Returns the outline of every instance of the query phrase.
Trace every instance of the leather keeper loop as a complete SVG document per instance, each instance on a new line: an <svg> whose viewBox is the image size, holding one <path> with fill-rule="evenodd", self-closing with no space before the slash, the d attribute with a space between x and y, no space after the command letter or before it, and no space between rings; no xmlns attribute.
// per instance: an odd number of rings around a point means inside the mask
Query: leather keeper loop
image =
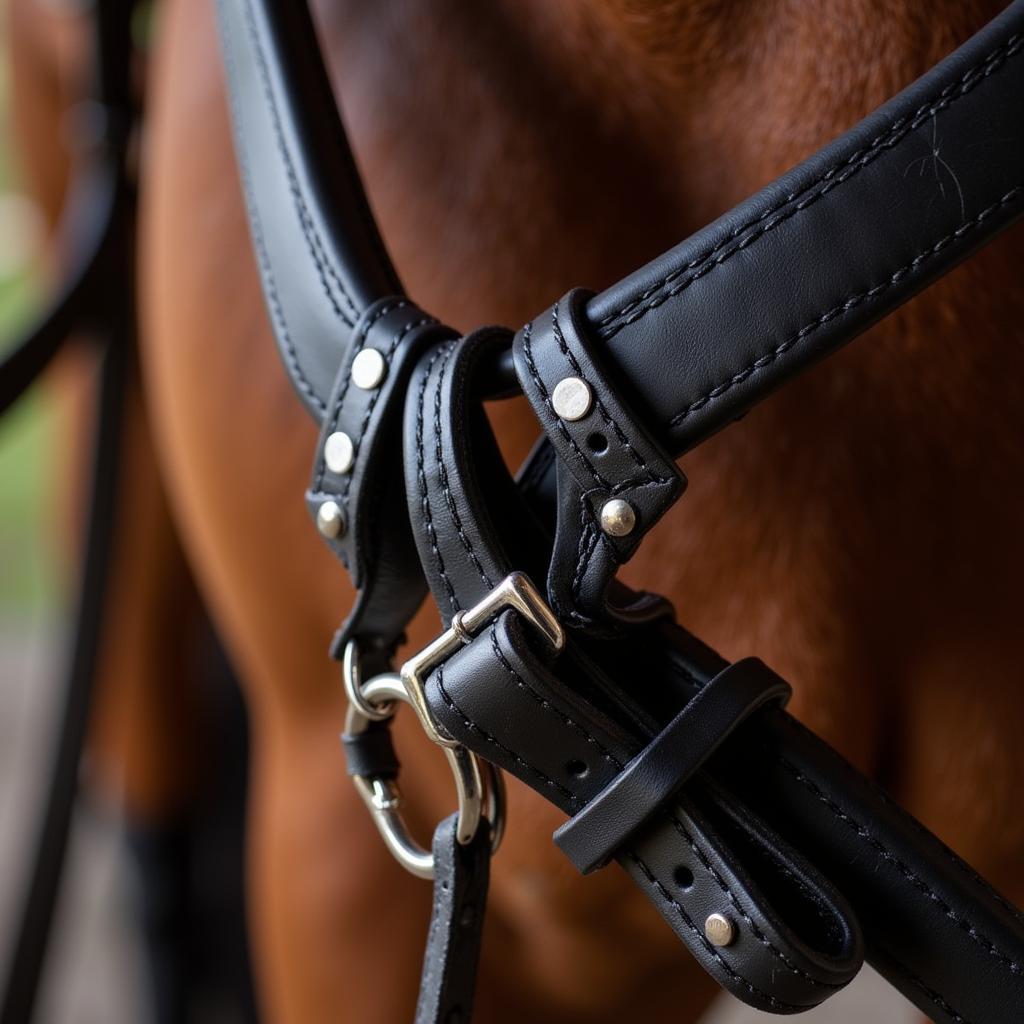
<svg viewBox="0 0 1024 1024"><path fill-rule="evenodd" d="M739 725L770 701L785 705L792 693L789 684L756 658L746 658L729 666L713 678L640 753L630 760L614 780L554 833L554 841L582 873L586 874L604 865L648 819L666 804Z"/></svg>
<svg viewBox="0 0 1024 1024"><path fill-rule="evenodd" d="M324 415L306 499L309 512L323 538L348 571L360 593L351 614L332 644L332 655L339 658L347 640L357 636L367 648L391 649L422 599L425 587L416 568L415 549L404 508L400 424L409 378L424 349L454 334L406 298L394 297L378 301L368 308L351 332ZM376 372L365 373L367 358ZM330 522L324 523L320 517L327 511Z"/></svg>
<svg viewBox="0 0 1024 1024"><path fill-rule="evenodd" d="M391 739L390 720L379 722L372 722L363 732L342 734L341 741L346 760L346 770L348 775L366 778L380 778L394 779L398 774L400 765Z"/></svg>
<svg viewBox="0 0 1024 1024"><path fill-rule="evenodd" d="M554 545L548 576L549 601L565 624L586 628L609 620L607 589L619 566L633 556L644 536L685 490L685 478L670 456L640 422L620 392L618 381L606 372L587 337L585 311L588 292L575 289L516 335L513 350L516 370L520 383L557 454L558 511ZM570 401L560 398L559 391L573 395Z"/></svg>

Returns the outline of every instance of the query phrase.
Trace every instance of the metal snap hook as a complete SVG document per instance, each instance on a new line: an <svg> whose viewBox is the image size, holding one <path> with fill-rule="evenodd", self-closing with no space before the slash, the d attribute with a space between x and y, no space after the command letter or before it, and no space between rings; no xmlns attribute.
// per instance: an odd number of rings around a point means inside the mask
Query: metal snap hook
<svg viewBox="0 0 1024 1024"><path fill-rule="evenodd" d="M497 849L503 834L505 793L500 771L461 745L442 747L454 779L458 804L457 839L464 846L474 838L485 815L490 824L492 852ZM402 866L418 877L429 879L434 875L434 856L412 837L401 813L403 797L395 780L354 775L353 781L386 845ZM373 678L358 690L358 699L351 702L346 716L345 731L349 734L360 734L373 722L393 716L395 702L413 703L399 675L387 673ZM346 681L359 676L346 673Z"/></svg>

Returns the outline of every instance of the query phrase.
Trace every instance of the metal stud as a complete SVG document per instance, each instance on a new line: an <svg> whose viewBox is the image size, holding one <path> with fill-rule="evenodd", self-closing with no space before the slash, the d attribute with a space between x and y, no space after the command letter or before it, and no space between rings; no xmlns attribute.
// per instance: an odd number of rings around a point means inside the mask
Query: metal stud
<svg viewBox="0 0 1024 1024"><path fill-rule="evenodd" d="M735 937L735 928L732 922L725 916L719 913L713 913L707 917L704 927L705 935L708 940L713 946L722 947L730 945Z"/></svg>
<svg viewBox="0 0 1024 1024"><path fill-rule="evenodd" d="M386 363L382 354L377 349L366 347L358 353L353 361L351 372L351 379L356 386L364 390L371 390L379 386L385 377L386 369Z"/></svg>
<svg viewBox="0 0 1024 1024"><path fill-rule="evenodd" d="M326 501L318 509L316 520L319 532L328 539L338 539L344 535L346 528L344 515L339 505L333 501Z"/></svg>
<svg viewBox="0 0 1024 1024"><path fill-rule="evenodd" d="M580 420L587 416L592 406L593 396L591 388L585 381L578 377L567 377L558 382L552 393L552 405L556 414L563 420L573 422Z"/></svg>
<svg viewBox="0 0 1024 1024"><path fill-rule="evenodd" d="M334 474L345 474L351 469L354 461L354 448L352 440L346 432L338 431L329 435L324 444L324 456L327 467Z"/></svg>
<svg viewBox="0 0 1024 1024"><path fill-rule="evenodd" d="M604 504L600 513L600 521L602 530L610 536L621 537L629 535L636 526L636 515L632 506L626 501L622 499L611 499Z"/></svg>

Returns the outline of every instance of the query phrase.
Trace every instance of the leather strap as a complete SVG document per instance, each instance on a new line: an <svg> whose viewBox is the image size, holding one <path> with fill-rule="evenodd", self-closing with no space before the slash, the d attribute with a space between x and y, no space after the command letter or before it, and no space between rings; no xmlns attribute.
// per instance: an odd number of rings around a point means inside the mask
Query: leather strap
<svg viewBox="0 0 1024 1024"><path fill-rule="evenodd" d="M688 788L668 813L654 816L620 852L624 865L634 854L652 875L640 884L658 906L665 892L678 893L677 872L681 866L700 882L675 898L683 913L670 908L665 918L701 963L728 989L759 1008L787 1012L815 1005L854 977L862 958L859 930L844 901L827 880L757 816L744 814L735 829L743 834L743 848L758 850L755 858L739 854ZM559 662L558 678L543 668L526 643L514 614L502 617L427 680L427 697L442 729L489 760L513 772L567 812L576 814L613 781L659 730L659 723L628 689L613 682L604 666L631 660L639 636L569 645ZM411 381L405 428L409 509L424 570L444 619L482 599L509 571L510 564L531 565L550 543L513 487L499 458L479 401L472 399L476 377L488 363L489 350L507 340L501 331L486 330L440 347L424 359ZM715 948L703 933L704 919L722 908L724 899L735 900L755 940L728 950ZM751 860L774 867L753 873L746 866ZM583 691L561 682L563 676L580 681ZM635 678L657 680L640 665ZM704 802L729 804L725 795ZM779 892L788 893L784 907L777 902ZM679 699L665 721L685 702Z"/></svg>
<svg viewBox="0 0 1024 1024"><path fill-rule="evenodd" d="M868 960L931 1019L948 1024L1004 1024L1024 1005L1024 924L1019 913L923 827L819 739L784 712L767 707L740 729L687 785L664 816L656 817L617 853L616 858L706 969L736 997L774 1013L816 1004L855 971L859 929L863 928ZM588 660L547 664L533 650L514 613L508 613L436 671L426 686L431 710L446 731L571 814L607 786L645 741L623 737L622 724L640 712L624 712L632 697L650 705L693 696L726 666L716 654L674 625L655 624L617 657L614 642ZM723 913L735 927L734 941L721 949L705 942L703 923L710 913ZM620 693L617 711L606 710L608 697Z"/></svg>
<svg viewBox="0 0 1024 1024"><path fill-rule="evenodd" d="M346 568L359 593L356 603L332 644L331 654L339 659L349 639L358 639L366 671L384 671L406 625L421 602L426 590L417 562L405 505L401 447L401 421L409 377L422 351L455 334L408 300L395 297L372 303L349 334L323 421L305 502L315 523L328 502L336 512L335 533L321 536ZM370 355L380 361L377 376L358 375L355 364ZM330 457L331 448L340 444L343 449Z"/></svg>
<svg viewBox="0 0 1024 1024"><path fill-rule="evenodd" d="M373 302L404 294L369 209L332 93L307 3L264 0L218 0L222 50L227 71L238 163L268 311L281 356L300 399L319 424L323 420L342 354L340 343Z"/></svg>
<svg viewBox="0 0 1024 1024"><path fill-rule="evenodd" d="M472 1017L476 977L489 879L490 853L490 830L485 820L472 841L463 847L457 840L457 813L438 824L433 841L433 852L435 869L433 909L425 952L415 1024L469 1024Z"/></svg>
<svg viewBox="0 0 1024 1024"><path fill-rule="evenodd" d="M1024 0L1019 0L945 60L843 136L681 244L590 301L586 310L594 344L603 339L607 361L654 431L676 456L730 423L787 380L859 334L1012 224L1024 209L1024 52Z"/></svg>
<svg viewBox="0 0 1024 1024"><path fill-rule="evenodd" d="M609 588L617 569L635 553L644 537L683 492L687 481L670 456L648 433L639 417L631 410L600 360L602 346L588 345L584 312L588 293L576 289L517 333L514 343L514 360L520 383L559 458L552 464L557 473L557 521L547 580L548 597L558 617L565 625L605 630L630 617L630 612L609 602ZM611 501L624 502L634 524L627 531L614 533L602 528L602 512ZM570 383L581 397L580 407L566 415L558 409L557 390Z"/></svg>
<svg viewBox="0 0 1024 1024"><path fill-rule="evenodd" d="M792 688L756 658L747 658L720 671L608 785L553 834L554 841L584 875L606 864L614 853L679 791L740 724L769 702L787 703Z"/></svg>

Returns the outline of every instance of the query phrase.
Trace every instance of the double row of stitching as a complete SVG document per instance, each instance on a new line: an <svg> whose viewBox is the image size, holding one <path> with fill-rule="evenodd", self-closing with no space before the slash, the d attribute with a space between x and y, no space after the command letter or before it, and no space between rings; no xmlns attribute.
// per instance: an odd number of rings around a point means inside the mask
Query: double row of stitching
<svg viewBox="0 0 1024 1024"><path fill-rule="evenodd" d="M307 207L281 123L280 115L259 33L251 3L245 0L246 21L274 130L275 137L295 204L301 228L326 296L337 317L351 327L358 317L358 310L326 252L322 241ZM351 315L346 314L340 307L331 286L331 280L336 285Z"/></svg>
<svg viewBox="0 0 1024 1024"><path fill-rule="evenodd" d="M690 415L772 363L824 325L849 312L865 301L871 300L894 286L948 246L982 224L1001 208L1018 200L1024 193L1024 185L1017 185L974 217L961 223L958 227L893 272L886 281L869 289L853 294L813 319L773 348L756 359L691 402L671 419L670 426L676 427Z"/></svg>
<svg viewBox="0 0 1024 1024"><path fill-rule="evenodd" d="M336 398L330 424L324 432L325 437L335 430L343 410L345 401L351 385L351 366L354 359L373 326L389 312L409 305L407 300L401 299L390 303L386 303L379 309L360 328L358 342L352 343L350 355L343 370L344 377ZM322 449L319 454L314 489L320 490L326 469L326 461L325 454ZM430 321L427 319L408 326L396 335L385 357L388 360L403 336L415 326L421 326ZM364 420L357 437L353 439L353 456L358 455L358 448L368 420L368 415ZM347 499L348 481L351 477L346 477L343 496L343 500ZM371 412L379 391L375 393L369 407Z"/></svg>
<svg viewBox="0 0 1024 1024"><path fill-rule="evenodd" d="M816 783L802 772L799 767L781 755L778 759L781 766L819 801L826 806L832 815L841 821L880 856L895 867L898 872L918 891L928 898L941 912L976 943L1016 976L1024 973L1024 966L1006 954L991 940L984 935L965 917L957 912L923 879L898 856L883 844L864 826L827 795Z"/></svg>
<svg viewBox="0 0 1024 1024"><path fill-rule="evenodd" d="M417 395L417 413L415 433L415 442L417 454L417 480L422 512L429 543L453 613L459 610L460 605L453 586L445 567L444 560L439 547L433 519L425 468L424 409L427 384L436 362L443 355L450 354L456 343L450 342L440 346L432 353L423 373Z"/></svg>
<svg viewBox="0 0 1024 1024"><path fill-rule="evenodd" d="M696 925L683 906L674 898L644 861L634 854L629 852L628 858L639 867L649 884L653 886L662 902L671 907L677 912L687 927L712 959L734 980L740 983L746 990L774 1008L777 1012L790 1013L800 1012L809 1008L786 1003L759 988L734 969L709 942L703 932Z"/></svg>
<svg viewBox="0 0 1024 1024"><path fill-rule="evenodd" d="M789 957L772 942L745 909L726 881L700 847L675 813L670 813L668 817L673 827L689 846L705 868L711 875L736 911L746 923L757 940L769 950L787 969L813 986L836 991L844 987L848 982L832 983L826 982L814 977L802 969Z"/></svg>
<svg viewBox="0 0 1024 1024"><path fill-rule="evenodd" d="M1015 35L962 75L958 81L950 84L919 107L914 114L897 120L865 148L860 149L829 169L809 185L786 196L764 213L735 229L721 242L661 279L636 298L601 319L598 334L606 340L627 325L635 322L668 299L676 296L709 271L723 264L748 245L829 193L870 163L881 153L892 149L906 137L1004 65L1005 61L1020 52L1024 41L1021 36ZM695 268L696 272L661 296L656 294ZM755 228L751 234L736 244L736 239ZM798 199L793 207L785 208Z"/></svg>
<svg viewBox="0 0 1024 1024"><path fill-rule="evenodd" d="M772 942L743 907L734 893L716 869L705 851L679 820L677 815L673 813L666 816L722 890L756 938L790 971L815 986L836 991L845 986L845 982L836 984L820 981L801 969ZM502 651L497 637L496 626L490 629L492 650L496 658L518 686L523 689L544 709L553 714L599 750L605 758L620 772L623 768L623 762L610 752L585 728L559 710L540 694L516 671ZM526 764L515 752L486 733L472 722L465 713L456 707L462 716L464 725L474 728L520 762ZM648 877L664 891L653 875L634 854L628 854L633 860L642 865ZM550 779L534 766L526 766L550 783ZM559 785L561 791L572 796L575 803L581 799ZM709 952L716 953L701 934L701 938ZM688 924L693 924L680 906L678 906ZM760 995L768 999L774 998L757 990ZM746 983L740 975L733 976ZM721 961L728 971L732 970ZM441 682L439 671L439 687Z"/></svg>
<svg viewBox="0 0 1024 1024"><path fill-rule="evenodd" d="M257 208L253 199L254 193L245 147L238 146L237 160L244 193L249 197L250 223L256 256L273 320L277 327L277 334L284 347L283 356L296 386L322 415L326 412L326 406L314 389L299 363L297 351L290 333L278 291ZM240 130L243 123L233 89L228 94L234 122ZM235 79L237 75L231 49L225 46L224 51L226 64L231 78Z"/></svg>
<svg viewBox="0 0 1024 1024"><path fill-rule="evenodd" d="M948 903L898 856L872 834L826 793L796 765L781 754L776 754L775 759L794 779L811 792L817 800L826 806L833 816L844 822L860 839L868 844L882 858L893 865L914 888L925 896L947 917L1014 974L1024 973L1024 967L999 949L994 942L982 933L962 915L958 915ZM685 666L672 662L671 669L696 688L701 688L703 684ZM784 720L793 727L817 740L813 733L791 716L784 716Z"/></svg>
<svg viewBox="0 0 1024 1024"><path fill-rule="evenodd" d="M490 590L495 585L484 568L465 529L451 491L442 442L441 410L444 378L449 361L455 350L454 345L449 351L439 368L434 397L434 412L435 456L439 477L448 510L463 548L485 586Z"/></svg>

